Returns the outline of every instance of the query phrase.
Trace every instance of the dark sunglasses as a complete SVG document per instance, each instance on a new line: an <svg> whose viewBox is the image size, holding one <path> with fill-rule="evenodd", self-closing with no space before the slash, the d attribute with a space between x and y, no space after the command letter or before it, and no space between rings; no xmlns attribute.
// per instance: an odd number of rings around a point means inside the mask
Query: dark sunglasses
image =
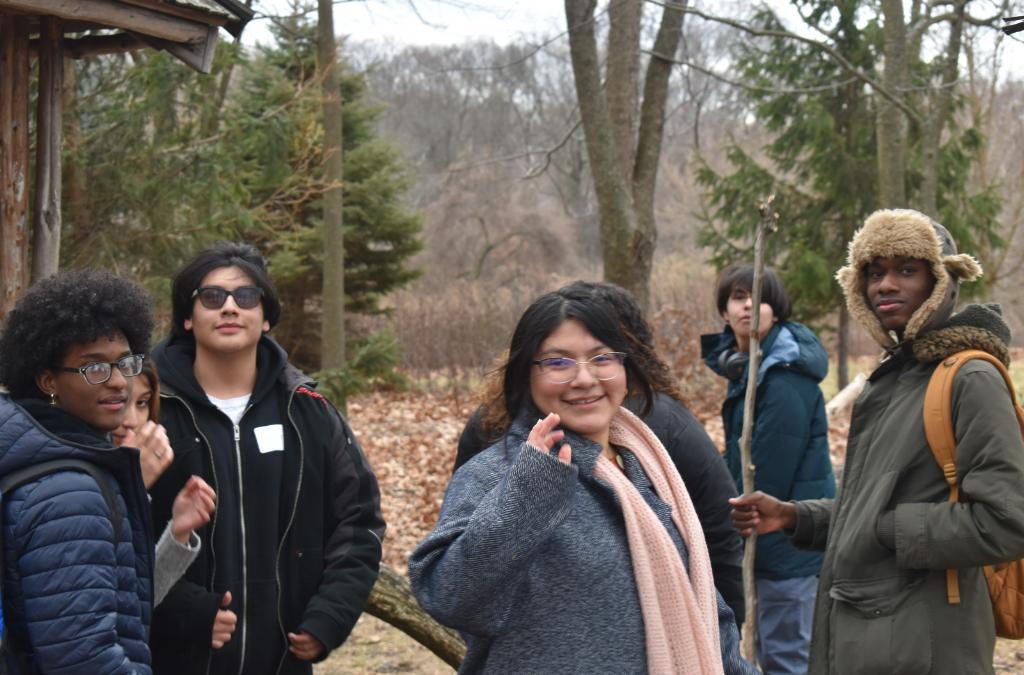
<svg viewBox="0 0 1024 675"><path fill-rule="evenodd" d="M197 298L206 309L220 309L225 303L229 295L233 297L236 305L242 309L253 309L260 304L264 292L261 288L253 286L244 286L229 290L216 286L198 287L192 294L192 298Z"/></svg>

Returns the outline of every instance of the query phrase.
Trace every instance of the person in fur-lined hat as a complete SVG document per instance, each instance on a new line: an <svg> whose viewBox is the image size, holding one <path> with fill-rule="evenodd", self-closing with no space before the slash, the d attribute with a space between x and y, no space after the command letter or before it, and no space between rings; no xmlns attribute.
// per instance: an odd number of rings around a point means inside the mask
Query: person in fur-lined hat
<svg viewBox="0 0 1024 675"><path fill-rule="evenodd" d="M947 503L949 488L929 448L923 427L923 397L937 362L968 347L987 351L1007 364L1010 333L997 305L971 305L954 314L960 283L981 277L981 266L971 255L959 254L947 229L913 210L884 210L873 213L850 242L848 264L836 273L851 315L864 324L886 353L853 407L843 484L836 499L784 503L757 492L733 500L733 520L742 533L786 530L796 545L825 551L815 612L809 673L992 673L995 628L982 565L1024 558L1024 443L1001 376L990 363L974 360L962 367L954 382L953 403L957 466L962 494L961 503ZM946 592L946 569L958 569L961 603L949 604Z"/></svg>

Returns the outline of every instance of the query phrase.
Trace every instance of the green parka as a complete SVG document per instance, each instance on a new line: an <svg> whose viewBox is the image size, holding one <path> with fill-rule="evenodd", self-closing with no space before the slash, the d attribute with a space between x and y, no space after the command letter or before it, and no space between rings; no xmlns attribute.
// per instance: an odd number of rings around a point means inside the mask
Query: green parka
<svg viewBox="0 0 1024 675"><path fill-rule="evenodd" d="M994 628L991 605L981 566L1024 557L1024 445L1002 378L991 364L975 361L963 367L954 382L953 412L962 503L948 504L948 487L925 439L922 412L925 389L939 359L966 348L983 349L1006 361L1009 331L995 306L973 305L951 317L957 279L980 274L980 267L965 272L963 257L946 255L952 244L945 230L936 228L941 251L935 256L888 250L862 241L861 258L907 256L937 261L934 273L949 271L951 283L937 283L935 292L911 318L902 342L886 344L889 355L873 373L854 406L842 483L836 499L798 502L794 544L825 550L813 629L810 668L811 674L958 674L993 673ZM839 273L852 315L868 324L875 318L865 301L855 238L850 265ZM961 604L949 605L946 594L946 568L959 569ZM908 212L892 212L875 231L892 238Z"/></svg>

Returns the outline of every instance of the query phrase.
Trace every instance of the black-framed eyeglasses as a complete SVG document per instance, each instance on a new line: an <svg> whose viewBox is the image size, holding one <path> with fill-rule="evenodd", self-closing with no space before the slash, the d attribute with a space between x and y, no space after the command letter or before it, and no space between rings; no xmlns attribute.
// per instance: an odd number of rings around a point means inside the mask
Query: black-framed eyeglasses
<svg viewBox="0 0 1024 675"><path fill-rule="evenodd" d="M252 309L260 304L263 294L263 290L255 286L243 286L230 290L217 286L204 286L196 289L192 294L192 298L198 297L202 305L208 309L220 309L225 303L228 296L233 297L236 305L242 309Z"/></svg>
<svg viewBox="0 0 1024 675"><path fill-rule="evenodd" d="M548 382L555 384L563 384L573 381L577 376L581 365L586 367L591 374L596 379L603 381L615 379L622 372L621 368L628 354L621 352L605 352L586 360L580 361L565 357L556 357L530 361L533 365L537 365L541 373Z"/></svg>
<svg viewBox="0 0 1024 675"><path fill-rule="evenodd" d="M123 357L115 362L92 362L80 367L60 366L56 369L67 372L79 372L89 385L99 385L108 381L112 375L113 368L117 368L125 378L137 376L141 373L145 356L141 354L134 354Z"/></svg>

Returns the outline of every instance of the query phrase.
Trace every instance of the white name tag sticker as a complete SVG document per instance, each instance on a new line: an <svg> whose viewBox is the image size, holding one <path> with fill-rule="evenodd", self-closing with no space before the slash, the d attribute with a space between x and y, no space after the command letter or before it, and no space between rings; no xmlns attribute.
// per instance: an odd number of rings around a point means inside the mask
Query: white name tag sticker
<svg viewBox="0 0 1024 675"><path fill-rule="evenodd" d="M254 433L261 453L275 452L284 450L283 428L281 424L274 424L255 428Z"/></svg>

